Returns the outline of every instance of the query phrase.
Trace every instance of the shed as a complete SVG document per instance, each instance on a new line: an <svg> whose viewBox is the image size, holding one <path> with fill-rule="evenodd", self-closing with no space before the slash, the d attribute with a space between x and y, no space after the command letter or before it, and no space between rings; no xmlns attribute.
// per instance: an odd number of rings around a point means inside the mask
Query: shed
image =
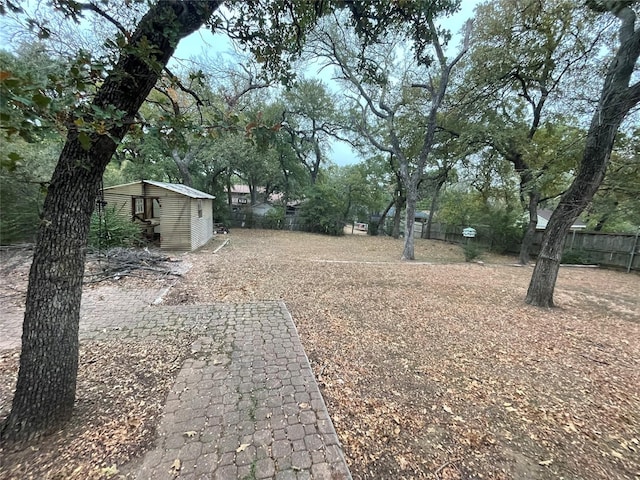
<svg viewBox="0 0 640 480"><path fill-rule="evenodd" d="M213 204L214 196L184 185L145 180L137 182L104 188L103 193L107 208L115 207L117 213L139 223L149 237L159 239L161 250L192 251L206 244L213 237Z"/></svg>

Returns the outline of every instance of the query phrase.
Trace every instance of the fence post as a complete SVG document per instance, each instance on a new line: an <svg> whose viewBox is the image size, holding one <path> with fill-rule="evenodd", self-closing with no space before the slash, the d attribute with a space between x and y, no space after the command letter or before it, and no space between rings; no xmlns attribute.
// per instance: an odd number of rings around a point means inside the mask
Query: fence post
<svg viewBox="0 0 640 480"><path fill-rule="evenodd" d="M627 273L629 273L631 269L636 250L638 243L638 239L640 235L640 226L639 226L637 231L635 237L632 249L630 253L630 257L629 262L627 269Z"/></svg>

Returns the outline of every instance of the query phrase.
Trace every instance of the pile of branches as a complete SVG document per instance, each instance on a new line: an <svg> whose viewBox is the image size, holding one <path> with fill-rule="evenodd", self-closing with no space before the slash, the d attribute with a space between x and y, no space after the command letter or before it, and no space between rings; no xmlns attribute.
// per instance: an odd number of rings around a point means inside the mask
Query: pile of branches
<svg viewBox="0 0 640 480"><path fill-rule="evenodd" d="M160 253L151 251L147 248L141 249L114 247L105 252L88 254L87 271L85 275L85 283L96 283L106 280L118 280L124 277L146 277L150 275L159 276L181 276L170 264L180 261Z"/></svg>

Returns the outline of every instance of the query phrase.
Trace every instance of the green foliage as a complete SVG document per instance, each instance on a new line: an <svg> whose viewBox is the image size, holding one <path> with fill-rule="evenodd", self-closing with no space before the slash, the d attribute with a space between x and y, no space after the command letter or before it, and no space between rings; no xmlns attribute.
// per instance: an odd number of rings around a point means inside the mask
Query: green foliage
<svg viewBox="0 0 640 480"><path fill-rule="evenodd" d="M263 228L270 229L279 230L284 228L285 211L283 207L274 207L265 214L263 224Z"/></svg>
<svg viewBox="0 0 640 480"><path fill-rule="evenodd" d="M321 174L315 185L307 189L301 212L303 220L311 231L333 235L343 235L343 226L354 221L368 222L370 215L380 211L386 200L384 190L375 173L365 164L358 164L341 167L333 166L327 169L321 170Z"/></svg>
<svg viewBox="0 0 640 480"><path fill-rule="evenodd" d="M466 262L470 262L478 258L482 255L483 251L481 247L472 239L469 239L463 246L463 250Z"/></svg>
<svg viewBox="0 0 640 480"><path fill-rule="evenodd" d="M63 73L63 66L61 62L55 62L46 55L41 45L19 47L18 56L5 52L0 52L0 122L4 139L9 140L17 136L26 141L33 141L44 126L55 116L58 103L53 101L56 90L63 91L63 85L53 85Z"/></svg>
<svg viewBox="0 0 640 480"><path fill-rule="evenodd" d="M492 251L502 254L508 251L512 251L521 243L524 232L524 223L519 211L511 211L500 208L490 207L486 213L481 217L482 224L487 226L489 231L489 241Z"/></svg>
<svg viewBox="0 0 640 480"><path fill-rule="evenodd" d="M6 161L0 155L0 243L7 244L25 242L33 242L36 236L36 232L40 224L40 216L48 183L61 147L61 139L54 133L37 141L27 142L18 137L13 137L2 144L4 148L3 153L14 160Z"/></svg>
<svg viewBox="0 0 640 480"><path fill-rule="evenodd" d="M281 118L285 120L283 130L286 135L282 138L289 142L298 159L305 167L314 181L317 177L319 171L326 161L327 144L331 134L337 132L338 113L336 109L336 101L325 84L319 80L309 80L303 79L282 94L283 109Z"/></svg>
<svg viewBox="0 0 640 480"><path fill-rule="evenodd" d="M37 230L40 224L40 213L44 197L44 191L40 185L18 181L2 172L0 179L0 245L7 245L26 242L31 243L35 241Z"/></svg>
<svg viewBox="0 0 640 480"><path fill-rule="evenodd" d="M495 252L502 253L516 249L522 239L524 228L522 215L520 209L513 209L494 200L484 201L481 194L474 192L447 191L443 197L442 205L437 215L437 222L458 227L471 226L475 228L482 239Z"/></svg>
<svg viewBox="0 0 640 480"><path fill-rule="evenodd" d="M485 206L482 202L480 195L454 190L448 190L443 194L439 211L438 209L437 218L438 222L450 225L464 225L477 224L479 215L485 210Z"/></svg>
<svg viewBox="0 0 640 480"><path fill-rule="evenodd" d="M640 129L635 129L635 131L626 133L620 131L617 137L614 151L612 152L610 164L607 169L607 173L600 188L596 194L587 210L588 214L587 221L588 228L597 231L613 233L635 233L640 225L640 198L638 186L640 182Z"/></svg>
<svg viewBox="0 0 640 480"><path fill-rule="evenodd" d="M70 52L65 59L60 54L50 54L42 42L19 44L14 53L0 52L0 115L1 131L6 140L14 141L17 136L28 142L37 142L53 130L63 131L69 128L72 119L74 128L78 133L78 138L83 148L88 149L93 135L109 135L109 130L115 126L122 126L123 112L110 105L99 107L86 101L95 90L95 84L101 80L106 71L105 65L93 58L86 51ZM7 157L0 160L12 162L22 157L20 152L14 152Z"/></svg>
<svg viewBox="0 0 640 480"><path fill-rule="evenodd" d="M140 226L129 219L116 210L115 206L105 208L101 215L96 208L91 218L91 222L88 243L91 248L98 249L114 247L120 246L125 247L138 246L143 244Z"/></svg>
<svg viewBox="0 0 640 480"><path fill-rule="evenodd" d="M579 249L574 250L570 250L563 252L561 260L561 264L586 265L591 263L590 258L589 252Z"/></svg>
<svg viewBox="0 0 640 480"><path fill-rule="evenodd" d="M335 236L340 236L344 234L344 226L345 224L343 216L344 202L339 193L333 185L323 182L319 182L307 190L306 200L303 203L300 210L300 216L307 229L312 232L325 234Z"/></svg>

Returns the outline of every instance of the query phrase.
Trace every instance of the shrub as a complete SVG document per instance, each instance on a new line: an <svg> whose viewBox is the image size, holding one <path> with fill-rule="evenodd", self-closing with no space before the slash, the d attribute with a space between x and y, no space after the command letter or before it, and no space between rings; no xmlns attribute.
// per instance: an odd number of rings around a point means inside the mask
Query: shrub
<svg viewBox="0 0 640 480"><path fill-rule="evenodd" d="M267 229L271 229L280 230L284 228L284 224L285 212L283 207L274 207L274 208L266 212L263 222L263 228Z"/></svg>
<svg viewBox="0 0 640 480"><path fill-rule="evenodd" d="M583 265L591 263L590 258L589 252L580 249L564 251L560 263L564 264Z"/></svg>
<svg viewBox="0 0 640 480"><path fill-rule="evenodd" d="M115 206L104 209L101 216L96 208L92 215L88 243L91 248L107 248L119 246L126 247L140 245L144 243L141 236L141 227L124 216L118 214Z"/></svg>
<svg viewBox="0 0 640 480"><path fill-rule="evenodd" d="M470 262L480 257L483 252L480 246L476 242L470 241L463 245L463 250L466 262Z"/></svg>
<svg viewBox="0 0 640 480"><path fill-rule="evenodd" d="M344 235L344 222L340 213L344 206L335 191L329 186L318 183L308 190L306 201L302 203L300 211L300 217L307 230L314 233L320 233L335 236L339 236Z"/></svg>
<svg viewBox="0 0 640 480"><path fill-rule="evenodd" d="M497 209L485 218L485 220L491 230L491 250L497 253L502 254L508 251L518 250L523 238L524 231L524 227L521 220L516 212L502 211Z"/></svg>

